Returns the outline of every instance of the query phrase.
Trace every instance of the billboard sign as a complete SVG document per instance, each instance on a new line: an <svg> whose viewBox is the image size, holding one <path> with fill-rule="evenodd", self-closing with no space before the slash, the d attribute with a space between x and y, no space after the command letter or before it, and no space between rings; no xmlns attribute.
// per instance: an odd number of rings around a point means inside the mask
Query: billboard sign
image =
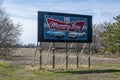
<svg viewBox="0 0 120 80"><path fill-rule="evenodd" d="M88 43L92 42L92 16L88 15L71 14L65 13L60 13L50 12L46 12L38 11L38 41L43 42L88 42Z"/></svg>

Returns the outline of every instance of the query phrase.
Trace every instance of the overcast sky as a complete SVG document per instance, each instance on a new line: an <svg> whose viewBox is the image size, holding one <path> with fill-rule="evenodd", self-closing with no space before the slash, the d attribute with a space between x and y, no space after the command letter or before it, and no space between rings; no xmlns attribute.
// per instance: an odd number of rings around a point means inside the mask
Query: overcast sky
<svg viewBox="0 0 120 80"><path fill-rule="evenodd" d="M3 7L5 7L6 11L14 22L14 23L18 23L22 24L22 28L23 28L22 34L20 38L20 42L24 43L22 44L33 43L37 44L37 11L44 11L57 12L72 13L79 14L92 15L93 17L93 24L100 23L105 21L109 21L113 17L119 15L120 15L120 0L4 0L3 3Z"/></svg>

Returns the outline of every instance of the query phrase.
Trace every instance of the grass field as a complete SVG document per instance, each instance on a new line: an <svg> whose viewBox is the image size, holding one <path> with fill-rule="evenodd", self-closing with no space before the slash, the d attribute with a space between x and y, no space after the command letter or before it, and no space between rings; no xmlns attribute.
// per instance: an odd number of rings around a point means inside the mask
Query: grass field
<svg viewBox="0 0 120 80"><path fill-rule="evenodd" d="M120 80L120 59L118 58L106 58L98 57L100 58L93 56L91 58L91 66L89 69L87 66L87 59L85 55L82 56L82 59L80 56L80 64L78 68L76 68L75 62L74 58L76 57L73 55L71 55L69 62L69 68L67 70L62 66L61 68L61 64L65 61L63 59L64 57L62 55L56 54L56 67L53 71L50 59L49 58L48 63L45 67L44 65L42 70L40 70L39 65L39 56L36 56L35 61L35 65L33 66L31 66L32 61L34 54L34 50L30 49L23 49L18 51L11 57L7 58L2 58L1 56L0 63L0 80ZM43 56L43 59L45 59L45 53Z"/></svg>
<svg viewBox="0 0 120 80"><path fill-rule="evenodd" d="M94 67L90 69L86 68L78 69L58 70L43 70L35 69L37 70L27 69L25 66L11 65L4 62L0 62L0 80L119 80L120 78L120 69L117 69L120 68L120 64L112 64L108 65L108 64L99 65L95 65L91 66ZM115 67L116 65L117 67L116 69ZM101 68L98 68L99 67Z"/></svg>

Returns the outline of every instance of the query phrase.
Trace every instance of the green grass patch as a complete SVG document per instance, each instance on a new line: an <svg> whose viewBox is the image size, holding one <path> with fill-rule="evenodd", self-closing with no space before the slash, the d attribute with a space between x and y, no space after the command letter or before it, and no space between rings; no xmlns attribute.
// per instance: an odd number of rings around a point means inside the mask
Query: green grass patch
<svg viewBox="0 0 120 80"><path fill-rule="evenodd" d="M0 67L3 68L10 68L7 66L9 65L3 62L0 62Z"/></svg>
<svg viewBox="0 0 120 80"><path fill-rule="evenodd" d="M76 70L68 71L62 72L64 71L58 72L55 73L63 73L76 74L93 74L106 73L119 73L120 71L120 70L116 69L85 69L81 70Z"/></svg>
<svg viewBox="0 0 120 80"><path fill-rule="evenodd" d="M92 64L92 66L97 67L95 66L104 67L113 67L120 68L120 64L108 64L102 63L104 64Z"/></svg>
<svg viewBox="0 0 120 80"><path fill-rule="evenodd" d="M118 72L112 72L112 74L116 75L120 75L120 71Z"/></svg>
<svg viewBox="0 0 120 80"><path fill-rule="evenodd" d="M70 74L68 73L56 73L56 72L55 70L51 71L53 70L49 71L45 70L47 71L37 70L39 71L33 70L28 70L24 67L19 66L19 67L16 65L12 65L4 62L0 62L0 80L47 80L51 79L56 80L53 78L60 77L64 77Z"/></svg>
<svg viewBox="0 0 120 80"><path fill-rule="evenodd" d="M97 64L93 65L96 67L94 68L94 67L90 69L86 68L82 69L77 69L73 70L75 69L63 70L43 70L45 71L41 70L29 70L22 66L8 64L3 62L0 62L0 80L89 80L87 79L91 78L91 80L93 79L93 75L96 79L98 78L98 80L100 80L99 78L100 78L102 77L98 77L98 75L100 76L104 76L104 73L106 73L104 78L106 79L104 80L110 79L109 76L112 77L111 80L115 78L114 77L118 78L116 79L119 80L120 70L119 68L112 68L108 69L107 67L110 66L115 66L119 67L120 65L118 64ZM96 66L102 66L102 67L102 68L100 68ZM107 66L104 68L103 68L104 66Z"/></svg>
<svg viewBox="0 0 120 80"><path fill-rule="evenodd" d="M65 72L68 72L66 70L64 71L33 71L33 74L41 76L47 77L60 76L67 76L71 74Z"/></svg>
<svg viewBox="0 0 120 80"><path fill-rule="evenodd" d="M19 69L20 68L16 65L14 65L8 64L4 62L0 62L0 80L17 80L18 77L20 77L19 73L17 76L16 71L18 71ZM22 80L21 78L22 78L22 76L19 80Z"/></svg>
<svg viewBox="0 0 120 80"><path fill-rule="evenodd" d="M7 76L7 75L11 75L13 72L13 71L9 65L3 62L0 62L0 75Z"/></svg>
<svg viewBox="0 0 120 80"><path fill-rule="evenodd" d="M33 74L41 76L49 77L57 75L56 74L52 72L46 71L42 72L44 71L33 71Z"/></svg>

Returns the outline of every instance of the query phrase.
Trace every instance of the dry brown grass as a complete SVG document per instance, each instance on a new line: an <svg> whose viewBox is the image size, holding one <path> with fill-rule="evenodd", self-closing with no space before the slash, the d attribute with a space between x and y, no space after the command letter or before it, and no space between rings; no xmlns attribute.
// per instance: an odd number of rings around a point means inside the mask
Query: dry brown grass
<svg viewBox="0 0 120 80"><path fill-rule="evenodd" d="M35 66L39 65L39 50L37 51L37 55L36 53L34 64L33 61L35 53L35 50L37 49L33 48L20 48L18 49L17 49L15 53L14 52L13 56L10 57L5 59L5 61L9 62L13 64L26 65L31 65L33 64ZM120 58L104 58L103 56L99 55L92 55L91 58L91 64L106 64L104 63L110 64L114 63L115 64L120 63ZM55 60L55 64L58 66L60 66L60 68L65 66L65 55L67 54L63 53L58 53L56 50L55 56L56 54ZM80 54L79 57L79 66L83 65L87 65L88 63L88 55L82 54ZM70 53L68 63L69 63L69 67L72 65L76 65L76 54L74 53ZM47 51L43 51L42 55L43 55L42 59L43 67L45 62L45 61L47 57ZM52 67L52 53L50 53L47 61L47 65L51 65Z"/></svg>

